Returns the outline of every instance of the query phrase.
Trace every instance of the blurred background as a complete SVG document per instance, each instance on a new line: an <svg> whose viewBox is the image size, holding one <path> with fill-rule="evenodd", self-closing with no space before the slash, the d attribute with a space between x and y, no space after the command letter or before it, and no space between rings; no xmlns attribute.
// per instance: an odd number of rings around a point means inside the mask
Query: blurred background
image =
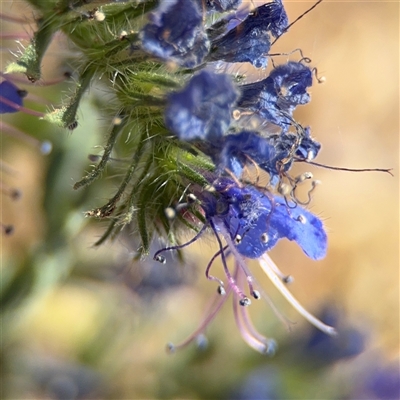
<svg viewBox="0 0 400 400"><path fill-rule="evenodd" d="M72 187L90 168L89 154L100 154L108 124L95 105L103 93L94 87L86 97L79 114L79 126L71 135L31 116L2 114L2 120L38 139L52 141L53 149L49 155L42 155L38 146L1 134L2 182L23 192L19 201L1 195L1 222L14 225L13 236L1 235L1 375L2 397L12 399L164 399L395 399L399 397L399 28L399 2L326 1L291 28L273 47L275 53L301 48L326 79L324 84L313 84L311 104L296 110L297 121L310 126L314 137L324 145L317 161L330 166L354 168L393 168L394 177L378 172L359 173L300 166L299 171L311 170L322 183L314 193L311 210L323 218L330 239L327 258L318 262L310 261L294 243L279 243L270 255L283 272L296 278L289 288L305 307L338 329L339 335L335 340L319 333L291 308L261 272L257 262L251 264L252 270L281 313L295 323L289 333L265 302L253 302L250 311L259 331L278 340L278 353L272 358L259 355L243 342L235 325L231 308L228 303L207 331L208 347L200 351L194 344L172 355L166 353L164 344L182 340L198 326L216 286L204 279L205 268L216 247L207 237L184 251L185 264L172 256L166 265L133 261L138 243L127 233L97 248L92 247L107 225L84 218L84 212L105 202L116 188L112 180L104 177L86 190L74 191ZM30 91L25 106L43 110L50 104L60 104L61 98L73 89L73 84L64 83L54 86L29 85L20 86ZM44 63L44 82L56 79L70 69L68 47L59 36L50 49ZM16 24L2 19L1 71L19 48L8 34L16 34L24 46L34 24ZM32 21L32 13L25 3L5 1L1 2L1 12ZM292 1L284 3L291 21L310 7L312 2ZM122 170L117 163L109 166L108 176L120 174ZM256 71L254 80L265 76L267 71ZM155 239L154 250L164 245Z"/></svg>

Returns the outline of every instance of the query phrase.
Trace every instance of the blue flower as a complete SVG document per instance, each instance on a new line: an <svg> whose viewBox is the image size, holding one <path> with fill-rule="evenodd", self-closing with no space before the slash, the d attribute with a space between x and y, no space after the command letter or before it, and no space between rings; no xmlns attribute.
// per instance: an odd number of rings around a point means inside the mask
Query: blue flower
<svg viewBox="0 0 400 400"><path fill-rule="evenodd" d="M273 69L269 76L265 79L261 81L241 86L242 95L238 102L238 106L246 109L250 109L257 113L267 121L279 126L285 132L293 123L292 114L297 105L303 105L308 103L311 99L309 94L306 89L312 86L312 70L301 62L289 62Z"/></svg>
<svg viewBox="0 0 400 400"><path fill-rule="evenodd" d="M143 29L140 34L143 48L151 54L162 59L175 62L181 66L189 68L193 68L202 63L209 50L209 41L203 26L203 16L195 1L181 0L163 0L155 12L150 15L150 21Z"/></svg>
<svg viewBox="0 0 400 400"><path fill-rule="evenodd" d="M340 335L336 337L332 337L324 334L317 329L313 329L306 341L303 347L304 355L311 359L320 366L325 366L336 361L346 359L357 356L365 350L366 335L359 330L342 322L337 310L330 305L324 307L320 313L321 318L328 322L330 325L339 326Z"/></svg>
<svg viewBox="0 0 400 400"><path fill-rule="evenodd" d="M11 82L5 79L0 85L0 114L9 113L14 113L18 111L18 107L21 107L23 104L23 99L26 95L26 92L23 90L21 90L15 85Z"/></svg>
<svg viewBox="0 0 400 400"><path fill-rule="evenodd" d="M238 25L222 36L217 38L212 41L210 54L207 60L214 61L222 60L228 62L249 62L258 68L266 68L268 61L268 55L271 45L270 35L277 36L287 27L288 21L286 13L281 2L277 0L259 7L252 11L243 22Z"/></svg>
<svg viewBox="0 0 400 400"><path fill-rule="evenodd" d="M400 399L400 378L399 361L397 360L391 364L386 365L382 365L376 361L369 374L366 378L364 384L365 385L364 392L369 398L373 398L385 400Z"/></svg>
<svg viewBox="0 0 400 400"><path fill-rule="evenodd" d="M259 334L252 325L244 307L251 303L250 298L245 294L247 285L250 296L256 299L260 298L260 292L253 287L254 279L245 262L245 258L258 259L261 267L290 303L307 319L317 327L327 333L334 334L334 329L324 324L306 311L293 297L283 284L289 279L282 274L266 253L275 246L280 239L285 238L296 242L311 259L319 259L325 256L327 245L327 237L322 222L313 214L299 206L290 209L281 197L275 196L266 190L260 190L251 185L243 185L228 177L220 177L213 180L209 191L192 189L205 216L205 223L198 235L186 244L162 249L155 253L154 258L165 263L165 259L161 254L165 251L176 250L194 242L204 233L206 227L210 227L217 241L219 249L206 267L206 278L218 283L218 293L223 296L233 291L233 303L236 322L243 338L251 347L264 354L272 354L277 346L274 341ZM205 319L195 333L177 347L181 347L189 343L205 330L225 301L226 296L216 302ZM216 257L221 257L226 279L226 283L209 273ZM234 271L232 274L228 267L228 260L231 256L234 260Z"/></svg>
<svg viewBox="0 0 400 400"><path fill-rule="evenodd" d="M168 98L168 104L165 113L165 121L168 128L180 139L186 141L200 139L211 141L221 138L230 126L231 116L231 110L239 94L229 75L221 74L217 74L207 70L203 70L192 78L182 91L170 94Z"/></svg>
<svg viewBox="0 0 400 400"><path fill-rule="evenodd" d="M226 229L230 236L230 239L241 255L250 258L259 258L266 252L272 249L280 239L285 238L295 242L300 246L307 256L313 259L320 259L325 256L327 248L327 237L322 222L313 214L299 206L290 209L283 198L272 195L266 191L264 193L253 186L240 186L230 178L219 178L213 185L219 196L216 203L212 201L208 204L204 200L204 206L207 218L212 220L218 231ZM210 200L209 196L205 200Z"/></svg>
<svg viewBox="0 0 400 400"><path fill-rule="evenodd" d="M274 185L282 173L290 169L294 160L293 156L296 155L302 158L307 158L307 155L302 157L304 153L315 152L319 144L309 137L304 137L294 134L285 133L279 134L271 134L265 137L261 137L259 133L251 131L243 131L237 134L227 135L224 139L221 152L215 157L215 161L221 170L227 168L231 171L239 178L245 165L249 163L249 159L270 175L270 180Z"/></svg>
<svg viewBox="0 0 400 400"><path fill-rule="evenodd" d="M267 133L266 136L261 136L261 133L254 131L243 131L237 134L229 134L224 136L223 140L203 150L211 156L218 167L219 171L230 170L237 178L241 177L243 169L246 165L255 163L262 169L268 173L270 177L270 183L273 187L278 183L280 179L292 166L294 161L309 161L315 158L318 154L322 145L310 136L310 127L303 128L298 125L298 133L292 133L284 132L280 134L275 134Z"/></svg>

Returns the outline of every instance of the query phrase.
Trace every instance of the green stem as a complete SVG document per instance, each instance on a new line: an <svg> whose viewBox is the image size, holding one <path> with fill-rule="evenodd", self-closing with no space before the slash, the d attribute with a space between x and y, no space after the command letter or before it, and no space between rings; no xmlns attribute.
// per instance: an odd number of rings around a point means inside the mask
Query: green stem
<svg viewBox="0 0 400 400"><path fill-rule="evenodd" d="M127 123L126 119L122 118L122 122L118 125L114 125L109 136L107 143L105 147L103 155L99 163L92 171L79 181L75 183L73 188L76 190L80 188L88 185L98 178L105 168L109 159L114 145L117 139L117 137L120 132Z"/></svg>

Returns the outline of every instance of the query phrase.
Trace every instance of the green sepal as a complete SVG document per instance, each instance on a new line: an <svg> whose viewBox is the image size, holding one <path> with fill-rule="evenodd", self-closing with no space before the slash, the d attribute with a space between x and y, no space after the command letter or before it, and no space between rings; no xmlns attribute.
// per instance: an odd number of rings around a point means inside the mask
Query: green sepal
<svg viewBox="0 0 400 400"><path fill-rule="evenodd" d="M80 101L83 95L90 85L92 79L95 74L95 68L87 68L81 76L76 88L76 90L74 94L70 100L68 105L61 107L50 112L46 114L43 118L49 122L60 127L72 130L77 127L77 120L76 115L79 107Z"/></svg>
<svg viewBox="0 0 400 400"><path fill-rule="evenodd" d="M43 57L51 41L54 34L58 29L58 19L52 16L50 20L42 20L37 31L35 32L30 44L26 48L24 52L18 60L8 65L6 69L6 73L24 73L30 81L35 82L41 78L41 65Z"/></svg>

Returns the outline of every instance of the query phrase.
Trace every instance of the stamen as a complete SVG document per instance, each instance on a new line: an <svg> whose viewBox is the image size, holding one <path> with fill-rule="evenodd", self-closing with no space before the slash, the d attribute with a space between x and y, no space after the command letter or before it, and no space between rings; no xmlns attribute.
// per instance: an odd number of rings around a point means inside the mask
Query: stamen
<svg viewBox="0 0 400 400"><path fill-rule="evenodd" d="M167 207L166 209L165 207L164 213L167 218L167 219L171 220L175 219L176 215L176 213L175 209L171 207Z"/></svg>
<svg viewBox="0 0 400 400"><path fill-rule="evenodd" d="M251 305L251 300L249 298L245 297L239 300L239 304L243 307L247 307L247 306Z"/></svg>
<svg viewBox="0 0 400 400"><path fill-rule="evenodd" d="M44 113L29 109L13 102L8 99L7 98L0 95L0 102L1 102L16 110L17 111L23 112L30 115L41 118L42 118L46 115Z"/></svg>
<svg viewBox="0 0 400 400"><path fill-rule="evenodd" d="M173 353L177 350L181 349L185 347L200 336L214 319L221 308L226 301L230 292L231 288L227 287L227 296L218 296L212 300L211 306L205 317L198 327L188 338L176 345L173 344L168 342L167 349L168 353Z"/></svg>
<svg viewBox="0 0 400 400"><path fill-rule="evenodd" d="M297 158L294 160L299 161L304 161L312 165L319 167L328 169L335 170L350 172L383 172L388 173L392 176L394 176L392 172L392 168L367 168L357 169L340 167L330 166L318 163L313 161L309 161L308 159L303 159Z"/></svg>
<svg viewBox="0 0 400 400"><path fill-rule="evenodd" d="M216 277L209 274L210 270L211 267L216 258L221 255L221 250L217 251L219 252L216 252L209 262L206 269L205 274L207 279L218 282L219 284L217 291L219 295L225 295L226 293L223 281ZM222 249L224 252L227 248L227 246Z"/></svg>
<svg viewBox="0 0 400 400"><path fill-rule="evenodd" d="M207 226L207 224L204 224L199 232L189 241L181 245L173 246L164 248L159 250L154 254L153 259L157 261L160 261L157 259L160 253L167 251L178 250L183 248L193 243L199 239L199 238L205 230ZM164 259L166 258L164 257L163 257Z"/></svg>
<svg viewBox="0 0 400 400"><path fill-rule="evenodd" d="M275 273L274 271L276 267L277 268L273 262L267 254L264 254L259 260L260 265L271 281L281 293L294 308L307 320L313 325L320 330L325 333L330 335L334 335L337 333L334 328L325 324L310 313L300 304L288 290L286 287Z"/></svg>
<svg viewBox="0 0 400 400"><path fill-rule="evenodd" d="M247 306L251 304L251 302L249 298L245 296L243 292L240 289L235 281L235 280L229 271L226 261L226 259L223 246L222 245L221 240L218 234L217 228L216 228L212 219L210 221L210 225L217 239L219 247L220 247L221 258L225 274L229 283L229 285L241 300L240 299L240 304L244 306Z"/></svg>
<svg viewBox="0 0 400 400"><path fill-rule="evenodd" d="M265 244L268 243L269 239L268 235L267 233L263 233L260 238L261 242Z"/></svg>
<svg viewBox="0 0 400 400"><path fill-rule="evenodd" d="M242 237L241 235L237 234L235 237L235 242L237 245L241 243Z"/></svg>
<svg viewBox="0 0 400 400"><path fill-rule="evenodd" d="M42 154L45 155L49 154L52 150L52 143L46 140L42 142L35 138L30 136L25 133L6 123L0 120L0 131L3 133L15 138L23 141L35 147L39 148Z"/></svg>
<svg viewBox="0 0 400 400"><path fill-rule="evenodd" d="M318 0L316 3L303 13L298 17L284 29L284 30L271 44L271 46L274 45L279 38L290 29L291 25L292 26L296 23L306 15L310 12L322 2L324 0Z"/></svg>
<svg viewBox="0 0 400 400"><path fill-rule="evenodd" d="M236 109L235 109L232 114L233 119L237 121L238 120L240 119L241 115L241 114L240 110Z"/></svg>
<svg viewBox="0 0 400 400"><path fill-rule="evenodd" d="M307 221L306 217L302 215L299 215L297 218L297 219L300 223L305 224Z"/></svg>
<svg viewBox="0 0 400 400"><path fill-rule="evenodd" d="M244 308L240 308L238 311L238 315L241 319L244 325L243 325L247 332L257 340L263 343L267 346L266 350L263 354L273 355L276 351L277 347L277 343L272 339L267 338L259 333L252 323L251 319L249 317L248 311ZM235 277L239 283L243 283L245 276L244 271L240 267L239 263L236 263L235 270Z"/></svg>
<svg viewBox="0 0 400 400"><path fill-rule="evenodd" d="M272 356L276 353L277 347L278 347L276 342L274 339L268 338L258 332L251 321L248 312L245 308L241 308L238 310L241 317L245 327L249 333L251 335L266 346L266 350L262 353L267 355Z"/></svg>
<svg viewBox="0 0 400 400"><path fill-rule="evenodd" d="M242 307L238 307L237 299L233 295L233 308L235 320L237 326L242 337L247 344L251 347L258 352L262 354L271 354L271 347L268 342L268 339L259 334L257 331L255 336L247 324L248 320L243 319L243 316L247 313L246 309Z"/></svg>
<svg viewBox="0 0 400 400"><path fill-rule="evenodd" d="M253 277L245 262L242 257L237 250L230 236L225 227L221 226L220 228L222 235L223 233L224 238L228 244L230 252L232 252L234 256L237 263L245 274L250 293L254 299L258 299L261 297L259 291L255 290L253 286Z"/></svg>
<svg viewBox="0 0 400 400"><path fill-rule="evenodd" d="M295 178L295 183L298 184L304 182L305 180L312 179L313 175L311 172L306 172L300 175Z"/></svg>
<svg viewBox="0 0 400 400"><path fill-rule="evenodd" d="M196 202L197 201L197 197L193 194L192 193L188 194L187 198L187 202L190 204L192 204Z"/></svg>
<svg viewBox="0 0 400 400"><path fill-rule="evenodd" d="M154 260L159 262L163 264L166 264L166 258L164 256L160 255L156 255L155 257L154 255Z"/></svg>
<svg viewBox="0 0 400 400"><path fill-rule="evenodd" d="M307 153L307 158L305 159L309 162L315 158L315 152L311 150Z"/></svg>
<svg viewBox="0 0 400 400"><path fill-rule="evenodd" d="M275 274L285 283L291 283L295 280L294 279L292 276L283 274L276 264L274 262L273 265L270 265Z"/></svg>
<svg viewBox="0 0 400 400"><path fill-rule="evenodd" d="M217 290L218 294L222 296L226 295L226 293L225 289L223 285L219 285Z"/></svg>
<svg viewBox="0 0 400 400"><path fill-rule="evenodd" d="M285 183L281 182L278 187L278 191L282 196L286 196L290 194L292 191L292 187L289 185Z"/></svg>

